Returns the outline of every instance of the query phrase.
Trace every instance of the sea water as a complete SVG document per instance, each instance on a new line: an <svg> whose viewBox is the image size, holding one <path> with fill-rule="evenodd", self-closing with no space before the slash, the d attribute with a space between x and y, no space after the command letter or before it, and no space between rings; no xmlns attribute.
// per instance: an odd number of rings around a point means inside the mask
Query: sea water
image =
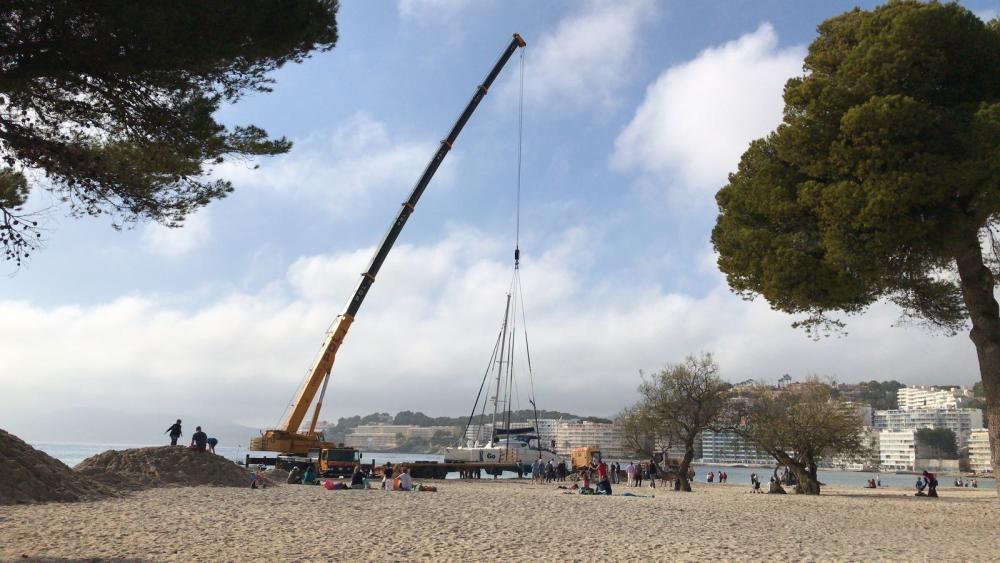
<svg viewBox="0 0 1000 563"><path fill-rule="evenodd" d="M88 457L105 451L154 446L161 444L68 443L52 442L32 442L32 446L73 467ZM707 472L714 472L717 483L720 470L728 474L727 484L744 484L749 487L751 474L756 473L765 489L774 467L752 468L694 464L696 486L706 484ZM440 455L372 452L362 452L361 464L370 465L373 461L377 465L383 465L387 462L395 464L418 461L430 461L443 462L444 457ZM875 473L829 470L819 470L818 475L821 484L863 488L868 479L876 477ZM903 490L914 489L916 475L908 474L880 473L879 477L883 486ZM248 453L259 454L240 446L220 446L216 446L216 453L241 464ZM939 476L939 488L943 492L953 487L954 478ZM979 488L994 488L994 479L977 478ZM507 471L500 478L517 478L517 473ZM458 478L458 472L450 472L447 478ZM492 477L483 474L484 480Z"/></svg>

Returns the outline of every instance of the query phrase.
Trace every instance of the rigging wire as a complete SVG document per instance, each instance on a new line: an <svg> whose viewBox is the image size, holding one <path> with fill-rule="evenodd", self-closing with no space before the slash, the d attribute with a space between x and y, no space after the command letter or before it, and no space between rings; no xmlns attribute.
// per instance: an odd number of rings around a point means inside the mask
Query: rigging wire
<svg viewBox="0 0 1000 563"><path fill-rule="evenodd" d="M479 405L479 401L486 383L487 378L491 370L497 355L500 344L500 340L502 337L502 331L498 336L491 356L483 377L481 385L465 428L465 431L459 441L460 447L472 424L472 421L475 416L476 410ZM483 424L483 420L485 413L486 400L484 399L482 413L480 414L479 429L477 433L477 442Z"/></svg>

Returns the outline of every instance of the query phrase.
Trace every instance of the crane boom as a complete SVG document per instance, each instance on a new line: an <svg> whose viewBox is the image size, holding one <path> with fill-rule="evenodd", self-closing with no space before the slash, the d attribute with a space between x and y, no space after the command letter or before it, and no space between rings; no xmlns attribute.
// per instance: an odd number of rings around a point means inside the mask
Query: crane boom
<svg viewBox="0 0 1000 563"><path fill-rule="evenodd" d="M321 441L315 431L322 400L322 395L318 402L308 430L305 434L299 434L299 429L317 392L322 384L324 392L337 352L387 256L427 186L440 166L464 127L495 80L516 49L527 45L520 35L515 33L511 41L480 85L426 167L407 200L402 203L398 215L387 231L362 277L356 290L344 313L338 317L333 328L328 332L320 354L303 383L291 407L278 429L266 431L261 437L251 440L250 448L255 450L303 452Z"/></svg>

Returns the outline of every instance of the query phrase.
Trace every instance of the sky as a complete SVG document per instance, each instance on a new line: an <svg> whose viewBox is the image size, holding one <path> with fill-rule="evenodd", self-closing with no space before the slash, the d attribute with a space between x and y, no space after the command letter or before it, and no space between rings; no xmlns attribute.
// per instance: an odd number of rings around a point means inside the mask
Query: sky
<svg viewBox="0 0 1000 563"><path fill-rule="evenodd" d="M0 265L0 428L37 439L53 439L50 420L163 419L165 428L180 413L259 428L276 425L299 387L335 317L344 310L373 251L432 154L515 31L529 43L512 58L466 127L398 239L337 357L322 418L414 409L435 416L456 416L470 410L499 328L512 271L518 167L518 107L523 98L520 218L521 278L536 400L539 408L609 417L635 401L641 372L652 373L691 354L713 353L726 380L828 377L842 382L895 379L909 384L970 384L979 379L974 349L966 334L949 337L901 322L899 309L884 303L848 321L848 334L815 340L790 326L797 318L771 310L765 300L744 301L729 291L708 239L718 210L713 199L751 140L764 136L781 121L783 82L802 73L802 59L819 23L856 5L837 1L600 1L344 0L338 15L340 38L334 49L273 73L273 90L220 109L219 120L230 125L255 124L295 142L288 155L223 164L214 174L233 181L236 192L192 216L181 230L147 224L116 232L107 218L74 219L49 195L37 189L29 203L45 220L45 248L19 269ZM998 16L996 0L962 3L985 19Z"/></svg>

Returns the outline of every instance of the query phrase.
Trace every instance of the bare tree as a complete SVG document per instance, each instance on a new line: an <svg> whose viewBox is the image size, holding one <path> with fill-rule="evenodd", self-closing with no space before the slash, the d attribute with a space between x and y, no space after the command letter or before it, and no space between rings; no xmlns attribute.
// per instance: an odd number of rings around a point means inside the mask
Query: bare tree
<svg viewBox="0 0 1000 563"><path fill-rule="evenodd" d="M710 354L706 353L698 357L688 356L683 363L671 365L648 378L644 376L639 388L641 400L627 412L632 416L623 418L631 421L631 431L637 435L645 434L652 437L653 443L682 445L685 452L678 473L681 491L691 491L688 476L691 463L695 454L695 443L703 431L714 426L723 412L731 385L721 380L718 367ZM634 447L627 432L625 438L630 447Z"/></svg>
<svg viewBox="0 0 1000 563"><path fill-rule="evenodd" d="M861 458L869 453L863 433L864 426L860 412L850 404L833 393L833 388L816 378L778 389L761 384L747 390L744 400L731 402L731 428L739 435L789 468L797 478L796 493L820 494L820 484L817 478L817 462L827 455L842 454Z"/></svg>

